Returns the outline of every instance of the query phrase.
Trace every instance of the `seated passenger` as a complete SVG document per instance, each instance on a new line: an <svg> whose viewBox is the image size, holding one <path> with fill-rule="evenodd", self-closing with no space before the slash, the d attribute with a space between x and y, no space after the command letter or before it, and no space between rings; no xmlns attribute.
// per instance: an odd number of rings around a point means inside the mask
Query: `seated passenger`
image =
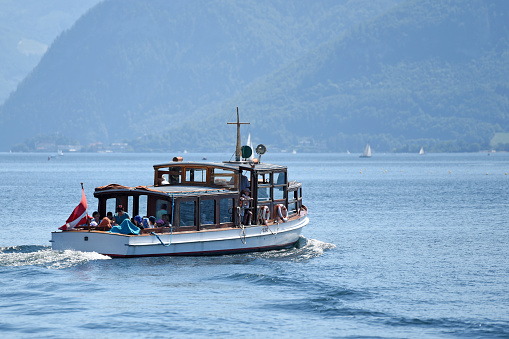
<svg viewBox="0 0 509 339"><path fill-rule="evenodd" d="M108 217L104 217L98 225L97 227L101 230L107 230L111 229L111 222L109 218Z"/></svg>
<svg viewBox="0 0 509 339"><path fill-rule="evenodd" d="M122 223L119 225L113 226L110 231L112 233L128 234L139 235L140 231L140 229L131 222L130 219L124 219Z"/></svg>
<svg viewBox="0 0 509 339"><path fill-rule="evenodd" d="M149 218L145 217L142 220L142 224L143 228L151 228L150 224L149 223Z"/></svg>
<svg viewBox="0 0 509 339"><path fill-rule="evenodd" d="M164 214L162 217L163 224L162 227L169 227L171 226L170 221L169 215L168 214Z"/></svg>
<svg viewBox="0 0 509 339"><path fill-rule="evenodd" d="M156 226L156 218L154 216L150 216L149 219L149 224L150 226L148 227L152 228L155 228Z"/></svg>
<svg viewBox="0 0 509 339"><path fill-rule="evenodd" d="M159 185L169 185L169 183L163 174L160 179L159 177Z"/></svg>
<svg viewBox="0 0 509 339"><path fill-rule="evenodd" d="M97 225L101 222L99 212L95 211L94 211L92 215L92 219L90 221L90 226L99 226Z"/></svg>
<svg viewBox="0 0 509 339"><path fill-rule="evenodd" d="M114 222L116 225L120 225L123 221L130 218L128 214L129 213L124 212L122 205L119 205L117 209L117 214L115 214L114 218Z"/></svg>
<svg viewBox="0 0 509 339"><path fill-rule="evenodd" d="M142 224L142 217L139 215L138 215L134 217L133 221L134 225L135 225L140 228L142 229L144 228Z"/></svg>

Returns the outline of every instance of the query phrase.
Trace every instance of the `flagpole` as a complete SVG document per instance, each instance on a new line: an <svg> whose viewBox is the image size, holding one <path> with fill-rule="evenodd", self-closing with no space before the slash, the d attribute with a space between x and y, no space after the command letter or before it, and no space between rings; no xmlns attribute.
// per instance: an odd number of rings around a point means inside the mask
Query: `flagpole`
<svg viewBox="0 0 509 339"><path fill-rule="evenodd" d="M88 229L88 233L89 232L91 231L91 226L90 221L88 215L88 211L86 211L86 217ZM84 192L83 182L81 182L82 191Z"/></svg>

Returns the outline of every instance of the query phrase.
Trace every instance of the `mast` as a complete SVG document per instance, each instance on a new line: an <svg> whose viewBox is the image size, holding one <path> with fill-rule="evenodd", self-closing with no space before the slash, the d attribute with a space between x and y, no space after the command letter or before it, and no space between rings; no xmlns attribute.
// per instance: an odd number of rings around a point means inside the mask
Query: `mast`
<svg viewBox="0 0 509 339"><path fill-rule="evenodd" d="M237 122L235 123L226 123L228 124L232 124L237 125L237 137L236 146L235 157L235 161L240 161L241 159L241 144L240 125L243 124L251 124L249 123L241 123L239 119L239 110L237 106Z"/></svg>

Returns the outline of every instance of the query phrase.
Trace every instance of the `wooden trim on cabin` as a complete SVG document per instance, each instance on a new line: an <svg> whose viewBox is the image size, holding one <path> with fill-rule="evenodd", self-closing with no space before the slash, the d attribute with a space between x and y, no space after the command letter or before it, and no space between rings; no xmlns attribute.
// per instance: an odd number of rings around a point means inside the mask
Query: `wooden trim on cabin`
<svg viewBox="0 0 509 339"><path fill-rule="evenodd" d="M180 163L176 165L171 164L154 166L154 186L161 186L159 182L162 175L172 175L179 176L180 180L173 181L169 179L170 185L182 184L185 185L208 186L219 187L227 187L230 189L238 189L240 181L238 177L240 170L224 166L201 164L190 164ZM187 180L188 171L192 171L193 170L205 170L205 177L203 181ZM229 178L234 178L233 186L229 185L219 184L215 183L215 179L220 177ZM215 169L232 173L214 173ZM191 172L190 176L194 177L194 172ZM179 171L175 170L179 168Z"/></svg>

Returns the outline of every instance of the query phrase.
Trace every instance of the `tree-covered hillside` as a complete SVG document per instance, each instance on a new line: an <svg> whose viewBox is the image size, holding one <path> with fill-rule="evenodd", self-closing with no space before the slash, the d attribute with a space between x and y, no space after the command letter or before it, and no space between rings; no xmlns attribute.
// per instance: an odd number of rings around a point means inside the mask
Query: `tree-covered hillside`
<svg viewBox="0 0 509 339"><path fill-rule="evenodd" d="M509 133L509 2L490 0L453 0L437 2L429 0L340 2L336 1L299 2L275 1L211 2L109 0L97 6L54 43L32 75L24 81L1 109L0 126L8 132L0 137L0 146L6 149L30 136L57 132L80 139L80 143L127 141L131 149L140 151L197 150L224 150L231 145L235 130L225 124L239 105L243 119L251 122L249 129L255 141L266 143L270 148L305 151L360 151L368 141L376 151L416 151L422 146L431 151L475 151L488 148L495 133Z"/></svg>
<svg viewBox="0 0 509 339"><path fill-rule="evenodd" d="M304 149L353 150L360 151L368 141L377 151L418 151L421 146L437 151L476 151L488 148L495 132L509 132L509 3L504 1L408 1L382 16L360 25L346 34L318 48L291 65L263 79L230 102L230 106L237 103L249 110L257 131L269 131L269 143L289 149L294 144Z"/></svg>
<svg viewBox="0 0 509 339"><path fill-rule="evenodd" d="M294 2L265 0L225 1L175 1L157 0L146 2L131 0L108 0L96 6L56 40L31 75L25 79L1 109L0 126L9 132L0 136L0 146L5 149L31 135L59 132L79 137L82 143L101 141L107 143L143 135L160 134L168 129L180 126L187 121L196 121L208 114L206 107L219 103L242 91L247 85L294 60L303 54L365 20L377 15L399 2L394 0L353 2L329 0L315 2L299 1Z"/></svg>

